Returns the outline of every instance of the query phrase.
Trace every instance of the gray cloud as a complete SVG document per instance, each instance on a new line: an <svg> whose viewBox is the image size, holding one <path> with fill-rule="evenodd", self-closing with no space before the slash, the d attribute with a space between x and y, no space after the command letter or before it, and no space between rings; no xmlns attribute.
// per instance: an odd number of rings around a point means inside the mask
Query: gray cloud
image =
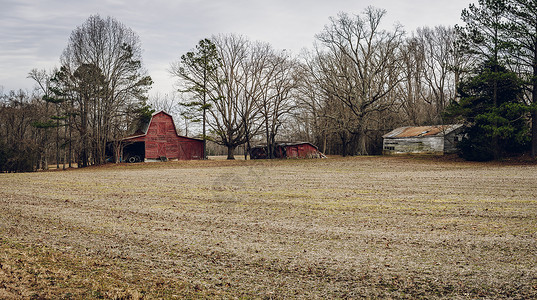
<svg viewBox="0 0 537 300"><path fill-rule="evenodd" d="M369 4L354 0L313 1L299 0L292 1L284 0L263 1L257 0L214 1L202 0L182 0L176 1L154 0L150 1L134 0L127 1L121 0L74 1L54 0L37 1L31 0L1 0L0 21L0 84L6 90L22 88L30 90L34 83L25 77L32 68L51 69L59 64L59 58L67 43L70 33L91 15L112 16L131 28L140 36L144 50L144 63L155 82L153 90L165 93L171 91L173 80L166 71L170 64L195 46L198 40L219 33L238 33L253 39L271 43L275 48L288 49L297 54L301 48L311 48L316 33L320 32L330 16L334 16L340 11L359 13ZM431 1L387 0L376 0L373 4L388 11L385 23L389 25L398 21L410 31L419 26L452 25L458 22L461 10L469 5L467 0L442 1L431 5Z"/></svg>

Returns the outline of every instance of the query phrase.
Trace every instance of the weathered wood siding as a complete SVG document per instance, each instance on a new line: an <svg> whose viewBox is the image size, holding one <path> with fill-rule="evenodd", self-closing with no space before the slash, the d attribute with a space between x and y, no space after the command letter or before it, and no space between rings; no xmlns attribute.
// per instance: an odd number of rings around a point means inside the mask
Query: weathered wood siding
<svg viewBox="0 0 537 300"><path fill-rule="evenodd" d="M459 150L457 148L457 144L461 139L462 137L459 130L458 132L453 132L445 136L444 141L444 153L455 153Z"/></svg>
<svg viewBox="0 0 537 300"><path fill-rule="evenodd" d="M434 136L432 137L398 138L393 139L389 138L385 138L383 142L383 148L384 154L395 154L414 153L437 154L443 154L444 150L444 138L441 136Z"/></svg>
<svg viewBox="0 0 537 300"><path fill-rule="evenodd" d="M303 143L305 144L289 145L285 146L286 148L287 158L312 158L317 157L319 156L318 151L319 150L312 145L307 143Z"/></svg>

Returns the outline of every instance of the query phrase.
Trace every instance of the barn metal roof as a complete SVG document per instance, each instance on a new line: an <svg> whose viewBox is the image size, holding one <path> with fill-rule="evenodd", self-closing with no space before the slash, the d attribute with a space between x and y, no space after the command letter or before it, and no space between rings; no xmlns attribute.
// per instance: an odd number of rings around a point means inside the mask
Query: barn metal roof
<svg viewBox="0 0 537 300"><path fill-rule="evenodd" d="M409 138L422 137L443 136L448 134L462 127L464 124L452 124L450 125L440 125L424 126L412 127L410 126L397 128L388 133L383 136L383 138Z"/></svg>

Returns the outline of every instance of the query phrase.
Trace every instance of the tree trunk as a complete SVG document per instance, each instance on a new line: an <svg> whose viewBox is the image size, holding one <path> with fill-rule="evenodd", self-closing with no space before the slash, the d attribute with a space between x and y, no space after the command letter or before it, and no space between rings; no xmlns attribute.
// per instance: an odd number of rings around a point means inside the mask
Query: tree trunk
<svg viewBox="0 0 537 300"><path fill-rule="evenodd" d="M69 118L69 153L69 168L72 168L72 119L71 121L72 115L70 115Z"/></svg>
<svg viewBox="0 0 537 300"><path fill-rule="evenodd" d="M497 160L500 158L499 139L497 135L493 135L492 142L493 151L494 159ZM498 87L498 80L494 79L493 90L493 107L495 110L498 105L497 95ZM498 72L498 66L496 65L494 70L495 74L495 76ZM494 128L498 128L496 127L498 126L496 121L494 121Z"/></svg>
<svg viewBox="0 0 537 300"><path fill-rule="evenodd" d="M246 161L248 158L249 152L251 148L250 140L249 135L247 132L246 139L246 144L245 146L244 157Z"/></svg>
<svg viewBox="0 0 537 300"><path fill-rule="evenodd" d="M82 147L80 155L81 155L81 166L78 167L89 167L89 149L90 149L88 133L88 119L89 99L83 99L82 107L81 120L81 126L80 133L82 140Z"/></svg>
<svg viewBox="0 0 537 300"><path fill-rule="evenodd" d="M343 132L340 136L342 143L342 156L345 157L346 157L348 153L347 154L348 143L347 136L346 132Z"/></svg>
<svg viewBox="0 0 537 300"><path fill-rule="evenodd" d="M532 111L531 114L531 157L536 158L537 156L537 111ZM537 105L537 46L536 44L535 49L533 68L533 74L532 83L533 85L532 90L531 101L533 105Z"/></svg>
<svg viewBox="0 0 537 300"><path fill-rule="evenodd" d="M273 152L271 143L270 136L268 121L268 114L266 110L266 104L265 107L263 115L265 119L265 131L267 147L267 157L268 159L272 159L273 157Z"/></svg>
<svg viewBox="0 0 537 300"><path fill-rule="evenodd" d="M228 160L232 160L236 159L234 157L234 151L235 147L229 146L227 147L228 151L227 158Z"/></svg>
<svg viewBox="0 0 537 300"><path fill-rule="evenodd" d="M361 155L368 155L367 147L366 142L366 138L365 131L361 129L359 133L358 140L358 154Z"/></svg>
<svg viewBox="0 0 537 300"><path fill-rule="evenodd" d="M66 168L66 163L67 155L64 147L63 156L63 170L67 169Z"/></svg>
<svg viewBox="0 0 537 300"><path fill-rule="evenodd" d="M536 158L537 156L537 111L536 113L535 111L531 113L531 157Z"/></svg>
<svg viewBox="0 0 537 300"><path fill-rule="evenodd" d="M60 158L59 139L59 129L60 131L59 124L59 120L56 120L56 156L56 169L59 169L59 167L60 161L59 163Z"/></svg>
<svg viewBox="0 0 537 300"><path fill-rule="evenodd" d="M202 126L203 150L203 160L207 159L206 150L206 109L207 85L207 58L208 57L204 56L203 85L203 101L202 122L203 122Z"/></svg>
<svg viewBox="0 0 537 300"><path fill-rule="evenodd" d="M64 143L63 150L63 167L64 171L66 169L67 151L65 143L67 140L67 128L64 119L64 124L63 139Z"/></svg>
<svg viewBox="0 0 537 300"><path fill-rule="evenodd" d="M326 154L327 144L327 135L324 131L323 134L323 141L322 152Z"/></svg>

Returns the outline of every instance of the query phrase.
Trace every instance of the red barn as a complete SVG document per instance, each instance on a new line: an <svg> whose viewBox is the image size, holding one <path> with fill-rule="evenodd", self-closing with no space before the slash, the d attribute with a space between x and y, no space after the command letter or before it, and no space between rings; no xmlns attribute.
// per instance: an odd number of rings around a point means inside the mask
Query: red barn
<svg viewBox="0 0 537 300"><path fill-rule="evenodd" d="M279 145L285 148L286 158L320 158L321 156L319 151L317 147L310 143L303 142L301 143L290 143Z"/></svg>
<svg viewBox="0 0 537 300"><path fill-rule="evenodd" d="M132 135L127 137L122 140L124 146L123 151L123 161L133 162L151 160L166 160L171 159L184 160L203 159L203 141L201 140L178 135L171 115L163 111L161 111L153 114L151 119L148 124L144 124Z"/></svg>

